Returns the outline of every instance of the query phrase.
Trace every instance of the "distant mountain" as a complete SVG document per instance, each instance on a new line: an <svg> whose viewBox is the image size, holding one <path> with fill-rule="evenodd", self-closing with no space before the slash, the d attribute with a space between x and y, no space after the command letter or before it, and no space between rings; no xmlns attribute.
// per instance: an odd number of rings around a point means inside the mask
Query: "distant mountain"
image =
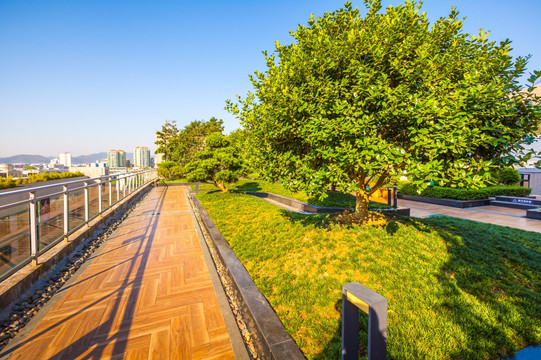
<svg viewBox="0 0 541 360"><path fill-rule="evenodd" d="M0 163L4 163L17 164L21 163L28 164L32 164L49 163L51 159L55 158L53 157L49 157L38 155L29 155L24 154L20 155L16 155L10 157L0 158Z"/></svg>
<svg viewBox="0 0 541 360"><path fill-rule="evenodd" d="M107 158L107 153L105 152L100 152L95 154L76 156L72 156L72 164L80 164L95 163L96 161L100 161Z"/></svg>
<svg viewBox="0 0 541 360"><path fill-rule="evenodd" d="M50 162L54 157L50 156L32 155L16 155L10 157L0 158L0 163L21 164L19 163L28 164L46 164ZM97 153L88 155L74 156L72 158L72 164L80 164L95 163L96 161L100 161L107 158L107 154L108 153L104 152ZM133 162L133 153L126 153L127 159Z"/></svg>

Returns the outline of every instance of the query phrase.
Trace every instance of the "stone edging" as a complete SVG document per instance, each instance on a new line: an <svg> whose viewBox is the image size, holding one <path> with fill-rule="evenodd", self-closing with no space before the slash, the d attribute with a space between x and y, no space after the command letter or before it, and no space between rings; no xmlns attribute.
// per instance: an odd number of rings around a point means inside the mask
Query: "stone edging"
<svg viewBox="0 0 541 360"><path fill-rule="evenodd" d="M271 306L250 277L248 273L212 220L194 193L190 192L190 197L202 223L201 227L207 231L212 242L213 249L218 255L219 259L225 268L228 276L233 287L234 295L240 300L241 312L244 316L244 322L252 335L259 357L266 359L306 359L286 330Z"/></svg>
<svg viewBox="0 0 541 360"><path fill-rule="evenodd" d="M481 206L486 206L491 204L491 200L489 199L468 200L464 200L448 199L427 197L415 195L404 194L398 193L398 198L401 199L421 202L434 204L452 207L459 208L465 208Z"/></svg>
<svg viewBox="0 0 541 360"><path fill-rule="evenodd" d="M266 198L290 207L299 211L299 212L314 213L329 213L342 212L346 210L354 210L349 208L335 207L323 207L305 203L294 199L268 192L263 192L243 191L243 193L261 198ZM375 209L371 211L390 212L406 216L410 216L410 208L399 208L395 209L393 208L391 209Z"/></svg>

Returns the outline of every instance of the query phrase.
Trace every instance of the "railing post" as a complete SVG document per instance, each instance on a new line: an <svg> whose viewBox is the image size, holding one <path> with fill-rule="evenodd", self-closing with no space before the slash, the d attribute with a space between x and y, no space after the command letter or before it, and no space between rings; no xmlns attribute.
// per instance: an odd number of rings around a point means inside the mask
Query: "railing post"
<svg viewBox="0 0 541 360"><path fill-rule="evenodd" d="M103 191L101 179L99 179L98 182L98 208L99 216L101 219L103 210L102 207L102 189Z"/></svg>
<svg viewBox="0 0 541 360"><path fill-rule="evenodd" d="M124 178L126 177L122 178L122 198L124 199L126 196L126 178Z"/></svg>
<svg viewBox="0 0 541 360"><path fill-rule="evenodd" d="M393 191L393 208L397 209L396 208L398 207L397 202L397 187L392 187Z"/></svg>
<svg viewBox="0 0 541 360"><path fill-rule="evenodd" d="M107 180L109 180L108 184L109 190L109 207L113 206L112 205L112 183L110 178Z"/></svg>
<svg viewBox="0 0 541 360"><path fill-rule="evenodd" d="M89 195L88 182L85 181L84 184L84 197L85 215L85 222L88 226L89 216Z"/></svg>
<svg viewBox="0 0 541 360"><path fill-rule="evenodd" d="M63 223L64 237L66 241L68 240L69 226L69 198L68 187L67 185L63 185Z"/></svg>
<svg viewBox="0 0 541 360"><path fill-rule="evenodd" d="M39 217L37 209L35 196L35 192L30 192L29 194L30 204L29 202L30 220L30 253L33 265L38 265L38 253L39 249L38 228Z"/></svg>
<svg viewBox="0 0 541 360"><path fill-rule="evenodd" d="M117 204L120 200L120 180L118 176L116 178L116 188L117 200Z"/></svg>
<svg viewBox="0 0 541 360"><path fill-rule="evenodd" d="M387 299L381 295L364 286L356 282L343 285L343 291L342 304L343 308L342 315L342 360L357 360L359 356L358 352L359 346L359 339L358 335L359 329L359 308L368 314L368 359L373 360L386 359L387 321Z"/></svg>

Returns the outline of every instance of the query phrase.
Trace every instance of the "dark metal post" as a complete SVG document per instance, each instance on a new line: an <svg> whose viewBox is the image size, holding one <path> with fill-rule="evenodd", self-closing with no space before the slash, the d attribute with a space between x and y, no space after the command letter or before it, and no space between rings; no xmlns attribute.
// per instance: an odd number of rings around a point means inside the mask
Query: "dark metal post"
<svg viewBox="0 0 541 360"><path fill-rule="evenodd" d="M343 291L342 302L342 360L358 360L359 354L358 355L359 345L359 310L354 304L347 300L347 295L345 291Z"/></svg>
<svg viewBox="0 0 541 360"><path fill-rule="evenodd" d="M357 282L343 285L342 337L342 360L349 360L358 359L358 355L359 341L358 337L359 325L359 308L368 314L368 359L373 360L386 359L387 319L387 299L379 294L364 286Z"/></svg>

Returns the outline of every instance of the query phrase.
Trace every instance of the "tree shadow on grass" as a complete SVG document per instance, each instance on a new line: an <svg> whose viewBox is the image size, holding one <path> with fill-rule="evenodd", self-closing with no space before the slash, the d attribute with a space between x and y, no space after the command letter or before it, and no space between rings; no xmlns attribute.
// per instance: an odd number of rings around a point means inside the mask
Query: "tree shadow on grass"
<svg viewBox="0 0 541 360"><path fill-rule="evenodd" d="M281 216L293 223L299 223L305 226L313 226L319 228L328 229L333 222L331 218L332 214L304 214L286 210L281 208L280 212Z"/></svg>
<svg viewBox="0 0 541 360"><path fill-rule="evenodd" d="M464 220L443 217L423 220L422 222L432 226L445 242L450 259L442 266L437 278L443 289L441 307L434 310L441 316L445 316L453 323L459 326L465 335L465 342L451 354L451 358L464 359L483 357L496 358L508 356L528 345L537 344L541 341L541 333L533 334L541 321L541 294L539 290L541 269L541 259L539 234L524 232L524 241L514 238L514 232L507 228ZM473 300L479 301L480 305L474 305Z"/></svg>
<svg viewBox="0 0 541 360"><path fill-rule="evenodd" d="M541 334L538 329L541 322L541 246L539 234L487 224L453 218L443 217L424 219L411 219L398 216L394 221L388 223L384 229L389 233L396 233L401 225L413 226L419 231L427 233L436 232L444 242L447 249L448 259L434 275L440 285L437 296L440 300L431 310L439 317L443 317L449 325L449 332L454 329L455 334L462 334L462 338L456 338L458 344L447 353L448 358L457 359L488 358L493 359L510 356L521 349L530 345L538 345L541 341ZM332 331L332 337L321 352L314 359L318 360L340 358L341 324ZM283 212L291 221L320 226L321 220L312 216ZM361 314L361 357L366 356L367 340L362 340L367 334L367 322ZM341 300L336 303L341 313ZM441 333L442 339L447 335ZM420 330L418 337L424 332ZM390 352L387 357L393 357Z"/></svg>
<svg viewBox="0 0 541 360"><path fill-rule="evenodd" d="M247 182L236 186L236 189L234 190L241 191L250 191L257 192L263 190L258 182Z"/></svg>

